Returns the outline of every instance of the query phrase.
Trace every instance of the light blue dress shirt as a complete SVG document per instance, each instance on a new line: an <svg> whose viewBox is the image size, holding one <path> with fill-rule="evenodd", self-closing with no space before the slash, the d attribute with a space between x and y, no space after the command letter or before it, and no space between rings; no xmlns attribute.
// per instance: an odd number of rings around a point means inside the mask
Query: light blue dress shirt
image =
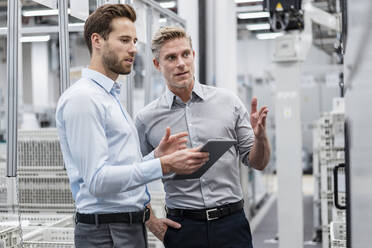
<svg viewBox="0 0 372 248"><path fill-rule="evenodd" d="M153 153L149 154L146 158L142 158L137 131L131 118L116 96L120 90L120 85L104 75L94 70L84 69L82 73L82 78L65 91L59 100L56 112L56 123L58 130L62 152L76 207L79 213L108 213L140 211L151 200L147 188L146 183L163 177L160 160L153 157Z"/></svg>

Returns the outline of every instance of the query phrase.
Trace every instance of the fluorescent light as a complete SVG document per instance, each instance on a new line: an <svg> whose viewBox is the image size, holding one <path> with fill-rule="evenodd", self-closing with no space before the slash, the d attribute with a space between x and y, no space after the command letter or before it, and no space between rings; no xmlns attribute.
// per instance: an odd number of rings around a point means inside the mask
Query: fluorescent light
<svg viewBox="0 0 372 248"><path fill-rule="evenodd" d="M159 21L159 23L166 23L167 21L167 19L165 18L160 18Z"/></svg>
<svg viewBox="0 0 372 248"><path fill-rule="evenodd" d="M84 27L85 23L71 23L67 25L70 27Z"/></svg>
<svg viewBox="0 0 372 248"><path fill-rule="evenodd" d="M263 10L263 6L261 5L250 5L246 6L238 6L236 7L236 11L237 13L250 12L262 12Z"/></svg>
<svg viewBox="0 0 372 248"><path fill-rule="evenodd" d="M261 23L257 24L250 24L246 25L246 28L251 31L260 30L269 30L270 28L270 24L268 23Z"/></svg>
<svg viewBox="0 0 372 248"><path fill-rule="evenodd" d="M283 35L284 34L279 32L275 33L274 32L270 33L264 33L256 34L256 38L262 40L270 39L274 39L278 37Z"/></svg>
<svg viewBox="0 0 372 248"><path fill-rule="evenodd" d="M235 0L235 3L248 3L259 2L263 2L263 0Z"/></svg>
<svg viewBox="0 0 372 248"><path fill-rule="evenodd" d="M46 9L44 10L28 10L22 11L22 15L26 17L43 16L49 16L58 15L58 9ZM70 14L70 9L68 9L68 14Z"/></svg>
<svg viewBox="0 0 372 248"><path fill-rule="evenodd" d="M265 18L270 17L270 13L268 12L248 12L246 13L239 13L238 16L239 19L250 19Z"/></svg>
<svg viewBox="0 0 372 248"><path fill-rule="evenodd" d="M42 36L27 36L21 37L20 41L24 43L27 42L45 42L50 40L50 35L44 35Z"/></svg>
<svg viewBox="0 0 372 248"><path fill-rule="evenodd" d="M174 8L176 5L175 1L171 1L169 2L161 2L159 3L162 8Z"/></svg>

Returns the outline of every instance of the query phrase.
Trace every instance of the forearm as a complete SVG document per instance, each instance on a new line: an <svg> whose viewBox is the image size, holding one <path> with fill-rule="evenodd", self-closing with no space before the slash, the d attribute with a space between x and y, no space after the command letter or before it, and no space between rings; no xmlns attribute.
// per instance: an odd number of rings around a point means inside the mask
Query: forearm
<svg viewBox="0 0 372 248"><path fill-rule="evenodd" d="M267 165L270 159L270 145L266 135L264 136L266 137L259 138L255 138L255 140L252 148L250 152L248 157L249 163L252 167L258 170L263 170Z"/></svg>
<svg viewBox="0 0 372 248"><path fill-rule="evenodd" d="M135 163L131 165L114 166L106 165L104 166L96 172L91 180L90 186L89 188L92 195L100 196L111 193L117 193L132 190L132 189L150 182L157 179L162 177L160 162L155 160L151 160L140 163Z"/></svg>

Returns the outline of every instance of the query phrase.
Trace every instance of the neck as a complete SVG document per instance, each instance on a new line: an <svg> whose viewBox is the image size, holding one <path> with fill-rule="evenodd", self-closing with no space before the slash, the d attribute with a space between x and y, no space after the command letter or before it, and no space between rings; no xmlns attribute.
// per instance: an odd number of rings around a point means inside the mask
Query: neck
<svg viewBox="0 0 372 248"><path fill-rule="evenodd" d="M172 88L168 87L170 91L171 91L177 96L185 103L189 101L191 97L192 90L194 86L195 81L193 80L189 87L179 88Z"/></svg>
<svg viewBox="0 0 372 248"><path fill-rule="evenodd" d="M118 77L118 74L113 72L106 67L102 62L102 61L99 57L95 56L92 56L90 63L90 64L88 67L88 68L96 71L101 73L114 81L116 81Z"/></svg>

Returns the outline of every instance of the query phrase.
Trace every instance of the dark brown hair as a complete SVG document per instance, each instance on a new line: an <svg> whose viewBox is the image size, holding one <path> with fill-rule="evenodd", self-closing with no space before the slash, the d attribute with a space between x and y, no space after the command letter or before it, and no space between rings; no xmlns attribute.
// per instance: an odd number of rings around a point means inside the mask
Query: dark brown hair
<svg viewBox="0 0 372 248"><path fill-rule="evenodd" d="M151 49L154 56L157 60L159 59L159 55L161 47L167 42L171 40L185 38L189 41L191 49L192 49L192 42L191 38L182 27L176 26L164 26L159 29L154 35L152 39L152 45Z"/></svg>
<svg viewBox="0 0 372 248"><path fill-rule="evenodd" d="M85 41L88 47L90 54L92 54L92 48L91 37L93 33L97 33L106 40L109 34L112 30L111 23L113 19L121 17L125 17L129 19L133 22L137 21L136 20L136 14L134 9L130 5L126 4L105 4L96 9L87 19L85 23L84 30L84 35Z"/></svg>

